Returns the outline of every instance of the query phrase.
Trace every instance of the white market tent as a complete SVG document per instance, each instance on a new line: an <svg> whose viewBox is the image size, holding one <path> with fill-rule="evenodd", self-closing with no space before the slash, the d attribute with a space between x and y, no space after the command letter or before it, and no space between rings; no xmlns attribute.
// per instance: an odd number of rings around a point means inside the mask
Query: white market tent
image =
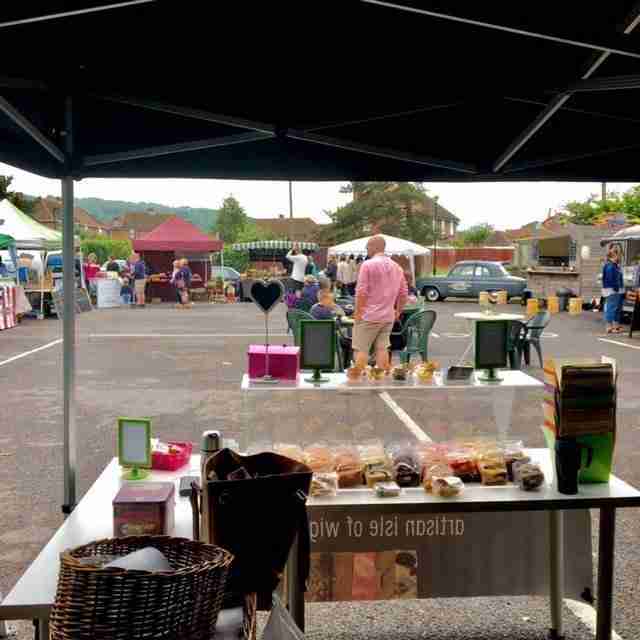
<svg viewBox="0 0 640 640"><path fill-rule="evenodd" d="M392 256L405 256L411 258L412 279L415 279L415 256L428 255L432 252L428 248L413 242L399 238L382 234L376 234L385 239L385 255ZM329 248L328 255L342 255L367 256L367 243L373 236L368 236L349 241Z"/></svg>
<svg viewBox="0 0 640 640"><path fill-rule="evenodd" d="M62 234L41 224L21 211L5 198L0 203L0 233L12 236L15 240L16 249L46 250L61 249L62 245Z"/></svg>

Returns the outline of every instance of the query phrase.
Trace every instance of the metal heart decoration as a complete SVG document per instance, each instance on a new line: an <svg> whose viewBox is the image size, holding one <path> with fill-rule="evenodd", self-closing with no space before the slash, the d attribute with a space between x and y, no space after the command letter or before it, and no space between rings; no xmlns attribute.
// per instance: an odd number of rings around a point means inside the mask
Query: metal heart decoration
<svg viewBox="0 0 640 640"><path fill-rule="evenodd" d="M269 282L257 281L252 284L250 291L250 296L253 301L265 314L269 314L272 310L282 299L284 295L284 288L282 283L276 279Z"/></svg>

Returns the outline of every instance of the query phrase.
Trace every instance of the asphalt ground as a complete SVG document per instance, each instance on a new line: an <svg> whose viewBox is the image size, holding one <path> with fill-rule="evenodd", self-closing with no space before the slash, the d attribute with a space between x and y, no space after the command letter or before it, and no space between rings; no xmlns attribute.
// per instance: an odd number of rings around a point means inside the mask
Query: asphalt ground
<svg viewBox="0 0 640 640"><path fill-rule="evenodd" d="M386 443L412 439L412 435L379 398L372 395L339 397L329 393L302 394L295 401L261 400L240 393L240 379L246 367L247 346L264 336L264 318L251 304L203 305L182 312L169 306L94 311L78 318L77 352L78 496L82 496L114 454L116 418L123 415L152 416L155 435L198 442L203 429L220 428L226 436L257 447L262 441L357 441L380 436ZM0 593L6 594L62 521L62 356L61 325L55 318L42 321L26 320L18 327L0 334ZM393 638L541 639L549 625L548 605L544 597L319 604L308 605L308 636L314 638ZM617 336L605 343L601 314L585 313L576 317L564 313L554 317L543 340L544 355L561 357L607 355L617 358L620 368L616 475L640 487L639 449L636 443L640 424L640 340ZM470 392L423 396L412 392L392 392L393 399L435 440L503 428L529 446L542 446L540 389L520 390L515 393L511 412L497 411L491 397ZM618 516L614 627L624 640L640 637L640 557L636 549L640 512L620 510ZM474 303L450 301L433 305L438 314L429 354L444 366L458 362L469 342L469 326L454 313L479 309ZM593 631L575 615L575 608L565 608L566 639L592 639ZM270 325L274 343L289 343L283 309L273 312ZM17 624L19 637L29 637L30 624ZM542 378L534 353L530 374ZM594 547L597 551L597 516L594 512ZM520 307L509 304L508 312L522 312Z"/></svg>

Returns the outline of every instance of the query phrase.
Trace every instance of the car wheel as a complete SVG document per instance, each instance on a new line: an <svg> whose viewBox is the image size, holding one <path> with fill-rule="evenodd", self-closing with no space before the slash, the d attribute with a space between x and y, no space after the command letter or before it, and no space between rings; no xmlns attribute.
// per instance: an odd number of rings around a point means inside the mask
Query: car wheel
<svg viewBox="0 0 640 640"><path fill-rule="evenodd" d="M425 287L422 292L427 301L431 302L435 302L440 300L441 298L440 294L437 288L433 287Z"/></svg>

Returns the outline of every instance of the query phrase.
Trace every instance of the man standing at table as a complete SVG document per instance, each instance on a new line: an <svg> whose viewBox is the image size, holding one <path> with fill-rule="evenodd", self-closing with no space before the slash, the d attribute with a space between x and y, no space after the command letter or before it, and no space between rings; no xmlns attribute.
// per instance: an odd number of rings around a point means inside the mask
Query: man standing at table
<svg viewBox="0 0 640 640"><path fill-rule="evenodd" d="M402 268L389 257L384 255L385 241L382 236L374 236L367 242L367 252L370 259L362 263L357 282L355 312L354 310L353 348L356 353L356 366L363 368L367 366L370 347L375 344L376 363L378 367L388 369L390 365L388 351L390 344L390 336L394 322L400 317L407 300L407 285Z"/></svg>

